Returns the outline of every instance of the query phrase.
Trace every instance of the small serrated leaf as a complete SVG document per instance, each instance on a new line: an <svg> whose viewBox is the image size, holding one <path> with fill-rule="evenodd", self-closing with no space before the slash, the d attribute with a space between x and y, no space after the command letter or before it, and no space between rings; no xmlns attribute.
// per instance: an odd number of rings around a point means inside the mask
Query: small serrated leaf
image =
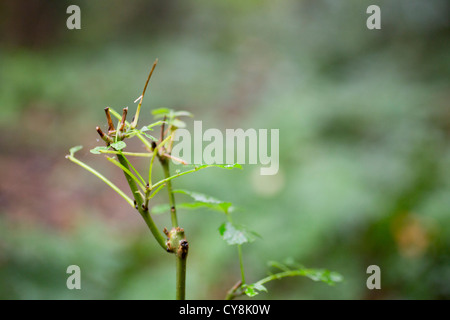
<svg viewBox="0 0 450 320"><path fill-rule="evenodd" d="M256 296L258 293L259 292L255 291L253 286L250 285L246 286L246 287L244 292L247 296L252 297Z"/></svg>
<svg viewBox="0 0 450 320"><path fill-rule="evenodd" d="M224 240L230 245L240 245L245 243L249 243L255 241L255 237L253 233L248 231L242 226L236 225L229 222L223 224L219 227L219 231Z"/></svg>
<svg viewBox="0 0 450 320"><path fill-rule="evenodd" d="M124 149L126 147L126 143L123 141L117 141L119 142L112 143L110 146L116 150L119 150L117 151Z"/></svg>
<svg viewBox="0 0 450 320"><path fill-rule="evenodd" d="M314 281L321 281L326 283L330 285L334 285L336 282L340 282L344 279L343 278L339 273L328 271L330 270L322 269L306 269L305 272L305 276L309 278Z"/></svg>
<svg viewBox="0 0 450 320"><path fill-rule="evenodd" d="M259 294L260 291L268 292L268 291L265 286L264 286L260 283L256 283L248 285L244 285L244 292L247 296L252 297L253 297Z"/></svg>

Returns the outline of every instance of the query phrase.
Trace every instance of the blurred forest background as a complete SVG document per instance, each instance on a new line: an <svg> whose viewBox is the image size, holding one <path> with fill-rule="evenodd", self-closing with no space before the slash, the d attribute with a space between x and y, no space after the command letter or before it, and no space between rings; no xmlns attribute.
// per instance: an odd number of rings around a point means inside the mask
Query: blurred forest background
<svg viewBox="0 0 450 320"><path fill-rule="evenodd" d="M0 10L0 299L173 299L175 295L175 263L173 257L162 252L138 214L97 178L64 158L70 147L80 144L85 148L76 155L127 190L123 174L100 156L91 155L88 150L100 144L94 127L105 124L103 108L109 106L117 110L127 105L134 114L134 99L139 96L153 60L160 58L143 105L142 124L151 122L151 109L165 107L191 111L205 128L280 128L280 172L274 176L259 176L259 167L246 165L243 171L211 169L175 180L173 187L199 191L233 203L240 208L233 218L258 232L263 238L243 247L248 282L265 277L269 260L293 259L309 267L326 268L340 272L346 281L333 287L304 278L289 278L267 284L269 291L257 297L267 299L450 299L450 55L449 2L444 0L348 1L323 0L249 1L226 0L160 1L136 0L85 1L26 1L2 0ZM223 242L217 230L225 218L214 212L180 212L179 220L191 244L188 262L187 299L221 299L240 276L236 249ZM81 266L82 290L66 289L66 267L72 264ZM366 289L366 268L373 263L381 267L382 290ZM66 8L71 4L80 5L82 30L66 29ZM382 29L370 31L366 27L368 5L379 4L382 15ZM160 229L171 224L166 214L154 217ZM165 203L167 192L162 192L154 202Z"/></svg>

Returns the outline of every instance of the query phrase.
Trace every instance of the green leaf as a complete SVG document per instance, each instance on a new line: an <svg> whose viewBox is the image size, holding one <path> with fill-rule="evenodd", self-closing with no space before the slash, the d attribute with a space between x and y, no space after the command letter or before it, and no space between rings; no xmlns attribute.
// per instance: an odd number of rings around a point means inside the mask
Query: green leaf
<svg viewBox="0 0 450 320"><path fill-rule="evenodd" d="M165 117L170 121L172 118L173 120L173 110L166 108L161 108L159 109L153 110L152 113L155 119L161 119Z"/></svg>
<svg viewBox="0 0 450 320"><path fill-rule="evenodd" d="M174 117L178 117L182 116L193 117L193 114L187 111L177 111L173 112Z"/></svg>
<svg viewBox="0 0 450 320"><path fill-rule="evenodd" d="M339 282L343 281L343 277L339 273L330 271L325 269L308 269L304 270L305 274L304 275L314 281L321 281L326 283L330 285L334 285L338 282Z"/></svg>
<svg viewBox="0 0 450 320"><path fill-rule="evenodd" d="M196 202L192 203L185 203L183 208L193 209L205 207L227 214L233 210L232 203L222 201L207 195L201 193L195 192L179 189L172 192L180 193L184 194L192 198Z"/></svg>
<svg viewBox="0 0 450 320"><path fill-rule="evenodd" d="M80 146L76 146L69 149L70 154L72 157L75 153L83 148L83 146L79 145Z"/></svg>
<svg viewBox="0 0 450 320"><path fill-rule="evenodd" d="M214 204L199 202L194 202L190 203L184 203L182 208L191 209L206 208L221 212L226 214L232 211L234 207L233 207L231 203L224 203Z"/></svg>
<svg viewBox="0 0 450 320"><path fill-rule="evenodd" d="M101 154L101 151L106 151L110 148L109 147L103 146L97 146L99 147L95 147L95 148L90 150L91 153L96 154Z"/></svg>
<svg viewBox="0 0 450 320"><path fill-rule="evenodd" d="M112 143L110 146L114 148L116 150L121 150L125 148L126 147L126 143L122 141L117 141L119 142Z"/></svg>
<svg viewBox="0 0 450 320"><path fill-rule="evenodd" d="M157 142L158 140L158 139L151 135L146 133L147 132L141 132L141 134L142 134L151 140Z"/></svg>
<svg viewBox="0 0 450 320"><path fill-rule="evenodd" d="M165 115L169 114L171 110L167 108L160 108L152 110L152 115Z"/></svg>
<svg viewBox="0 0 450 320"><path fill-rule="evenodd" d="M172 126L176 127L177 128L184 128L186 127L186 123L182 121L177 119L173 119L171 122Z"/></svg>
<svg viewBox="0 0 450 320"><path fill-rule="evenodd" d="M245 285L243 286L244 290L244 292L247 296L252 297L256 296L260 292L262 291L267 292L267 290L262 284L258 283L253 283L255 284Z"/></svg>
<svg viewBox="0 0 450 320"><path fill-rule="evenodd" d="M230 245L240 245L245 243L249 243L254 241L256 237L260 237L257 233L250 231L246 230L245 227L228 222L223 224L219 228L219 232L225 241Z"/></svg>
<svg viewBox="0 0 450 320"><path fill-rule="evenodd" d="M256 291L255 291L253 286L251 285L247 285L244 291L244 292L247 296L252 297L256 296L256 295L260 293Z"/></svg>
<svg viewBox="0 0 450 320"><path fill-rule="evenodd" d="M193 199L198 202L215 204L222 203L224 202L217 199L207 195L201 193L195 192L190 191L181 189L176 189L178 190L173 190L173 192L180 193L190 196Z"/></svg>
<svg viewBox="0 0 450 320"><path fill-rule="evenodd" d="M160 119L166 117L168 121L169 125L173 125L175 127L179 128L183 128L186 126L184 122L177 119L176 120L177 117L186 116L190 117L194 116L189 112L185 111L175 111L171 109L165 108L162 108L154 110L153 109L152 114L153 114L155 119Z"/></svg>

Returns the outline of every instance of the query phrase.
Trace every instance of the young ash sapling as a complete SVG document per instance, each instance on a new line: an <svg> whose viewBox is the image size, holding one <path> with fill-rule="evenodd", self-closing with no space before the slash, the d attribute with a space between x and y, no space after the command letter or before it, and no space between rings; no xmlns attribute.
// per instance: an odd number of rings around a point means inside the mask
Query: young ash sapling
<svg viewBox="0 0 450 320"><path fill-rule="evenodd" d="M326 270L306 269L292 262L284 264L271 262L271 266L282 271L250 284L246 282L242 254L242 245L254 241L260 235L242 226L234 223L231 216L234 209L231 203L218 200L212 197L195 192L184 190L174 190L172 186L173 179L211 167L217 167L225 169L242 168L239 164L228 165L212 164L189 165L183 160L171 155L176 130L186 125L178 118L192 115L186 111L176 111L164 108L151 111L157 121L137 129L141 107L148 84L157 64L157 58L153 64L141 95L135 102L139 101L136 112L131 122L126 121L128 108L124 108L121 115L109 107L105 108L108 130L104 133L98 125L96 129L106 146L99 146L91 150L91 153L105 155L107 160L122 170L128 183L132 196L131 198L113 183L99 172L75 157L75 153L80 150L82 146L72 147L66 158L87 170L103 181L115 191L135 210L141 215L160 247L169 253L174 254L176 261L176 299L185 299L186 265L189 249L189 244L183 228L179 226L177 215L177 208L188 209L195 209L205 207L225 214L227 220L219 228L220 234L228 244L237 246L241 276L239 281L227 292L225 299L233 299L241 295L254 296L263 291L267 291L264 285L269 281L291 276L305 276L317 281L322 281L331 285L343 280L339 274ZM162 232L154 223L152 215L161 213L170 211L171 223L171 229L164 228ZM154 206L150 209L150 200L165 187L167 188L169 204ZM148 173L144 175L137 171L128 158L148 158ZM144 152L124 151L127 146L125 139L137 138L142 142L145 148ZM152 180L156 157L162 168L164 178L156 182ZM177 170L175 174L171 174L169 159L187 167L183 172ZM176 193L190 197L195 202L176 204L175 197ZM157 127L161 128L158 139L150 134ZM119 121L115 127L111 115Z"/></svg>

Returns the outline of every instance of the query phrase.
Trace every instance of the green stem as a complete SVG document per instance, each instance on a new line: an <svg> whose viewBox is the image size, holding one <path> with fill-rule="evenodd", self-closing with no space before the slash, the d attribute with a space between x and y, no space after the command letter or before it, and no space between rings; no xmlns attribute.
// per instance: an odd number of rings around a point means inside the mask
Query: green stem
<svg viewBox="0 0 450 320"><path fill-rule="evenodd" d="M238 296L243 294L242 289L239 293L235 293L242 287L242 282L240 279L227 293L225 300L232 300Z"/></svg>
<svg viewBox="0 0 450 320"><path fill-rule="evenodd" d="M192 173L197 171L200 170L196 168L196 169L189 170L181 173L179 173L175 175L171 176L159 181L153 185L151 187L152 190L160 185L170 181L171 180L178 177L182 176L186 174Z"/></svg>
<svg viewBox="0 0 450 320"><path fill-rule="evenodd" d="M165 178L152 185L151 188L152 190L156 187L178 177L188 174L193 173L206 168L215 167L225 167L222 165L203 165L196 167L193 169L182 172Z"/></svg>
<svg viewBox="0 0 450 320"><path fill-rule="evenodd" d="M112 162L114 164L123 170L126 175L131 178L140 186L142 190L146 190L144 186L138 179L129 169L129 167L127 167L123 166L120 162L118 162L112 158L108 157L106 157L108 161ZM124 157L123 155L123 159L127 159Z"/></svg>
<svg viewBox="0 0 450 320"><path fill-rule="evenodd" d="M143 208L142 205L144 203L144 199L142 195L139 191L136 182L129 175L125 170L124 173L135 200L137 209L147 224L150 230L160 246L165 250L167 249L165 239L164 237L158 229L155 224L149 213L148 208ZM129 170L127 162L122 155L118 154L118 160L123 166Z"/></svg>
<svg viewBox="0 0 450 320"><path fill-rule="evenodd" d="M178 245L179 246L176 253L176 300L185 300L185 293L186 271L187 253L188 247L181 248L181 242L179 242ZM174 193L172 187L171 180L167 180L167 185L171 210L171 219L173 228L177 228L178 226ZM166 158L159 157L166 179L170 177L170 171L168 159ZM168 140L166 138L164 141Z"/></svg>
<svg viewBox="0 0 450 320"><path fill-rule="evenodd" d="M153 151L153 155L150 162L149 169L149 184L151 187L152 183L152 178L151 180L153 167L155 156L158 155L159 149L169 140L171 136L168 136L168 137L155 147ZM153 189L152 187L151 189Z"/></svg>
<svg viewBox="0 0 450 320"><path fill-rule="evenodd" d="M238 248L238 252L240 268L241 276L241 285L245 285L246 284L244 268L243 262L242 251L242 247L239 243L237 246ZM233 222L230 214L227 209L226 214L227 218L230 223L232 224Z"/></svg>
<svg viewBox="0 0 450 320"><path fill-rule="evenodd" d="M245 279L244 268L242 254L242 247L239 243L238 248L238 252L240 265L241 277L242 284L244 284L246 283Z"/></svg>
<svg viewBox="0 0 450 320"><path fill-rule="evenodd" d="M179 257L177 254L176 261L176 299L179 300L185 300L185 292L186 272L186 264L187 260L186 257Z"/></svg>
<svg viewBox="0 0 450 320"><path fill-rule="evenodd" d="M166 243L165 239L156 226L148 210L145 210L139 209L139 211L144 220L160 246L165 250L167 249Z"/></svg>
<svg viewBox="0 0 450 320"><path fill-rule="evenodd" d="M81 161L77 159L71 155L67 155L66 158L75 163L79 165L99 178L109 186L128 202L134 208L134 204L132 200L121 190L114 184L109 180L97 171L91 167Z"/></svg>
<svg viewBox="0 0 450 320"><path fill-rule="evenodd" d="M155 190L150 194L149 199L151 199L166 185L162 184L164 185L161 185Z"/></svg>
<svg viewBox="0 0 450 320"><path fill-rule="evenodd" d="M99 150L100 153L105 154L122 154L126 156L144 157L151 157L154 155L151 153L142 153L130 152L126 152L107 150Z"/></svg>
<svg viewBox="0 0 450 320"><path fill-rule="evenodd" d="M169 179L170 175L169 162L165 159L164 158L161 162L163 168L167 183L167 187L169 196L169 201L171 209L171 215L172 227L177 227L178 225L176 210L174 193L173 192L171 180Z"/></svg>
<svg viewBox="0 0 450 320"><path fill-rule="evenodd" d="M140 181L144 184L146 184L146 182L140 174L134 167L131 163L126 157L123 153L122 153L129 166L136 174L140 179Z"/></svg>

